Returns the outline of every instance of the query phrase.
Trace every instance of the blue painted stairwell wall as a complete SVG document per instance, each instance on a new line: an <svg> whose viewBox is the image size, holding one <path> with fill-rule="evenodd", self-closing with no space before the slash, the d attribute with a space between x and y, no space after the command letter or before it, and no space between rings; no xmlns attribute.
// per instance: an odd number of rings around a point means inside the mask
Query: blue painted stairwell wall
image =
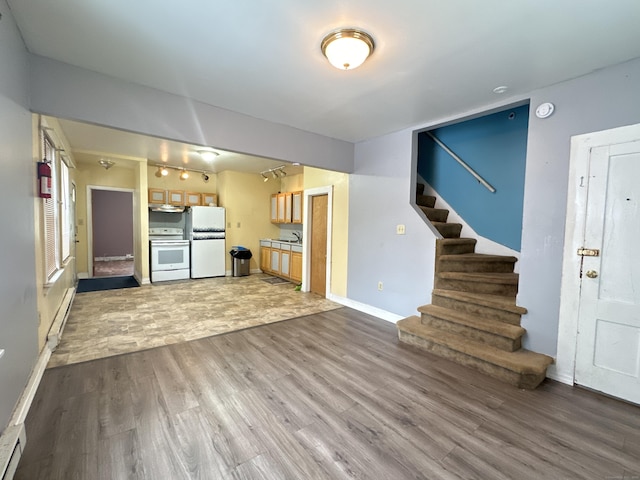
<svg viewBox="0 0 640 480"><path fill-rule="evenodd" d="M418 172L425 180L479 235L520 252L521 240L524 185L529 106L525 105L482 117L435 129L430 131L495 188L496 192L492 193L482 185L424 132L418 136Z"/></svg>

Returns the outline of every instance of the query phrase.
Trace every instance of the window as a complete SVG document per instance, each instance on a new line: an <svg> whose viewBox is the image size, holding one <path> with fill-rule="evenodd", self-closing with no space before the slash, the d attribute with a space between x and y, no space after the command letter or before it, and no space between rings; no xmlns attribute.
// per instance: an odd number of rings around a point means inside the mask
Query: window
<svg viewBox="0 0 640 480"><path fill-rule="evenodd" d="M64 160L50 137L42 130L43 157L48 161L51 169L51 184L52 188L51 198L42 199L43 203L44 240L45 258L45 271L47 282L50 282L63 267L64 262L70 257L73 226L71 222L72 217L70 195L70 178L69 167Z"/></svg>

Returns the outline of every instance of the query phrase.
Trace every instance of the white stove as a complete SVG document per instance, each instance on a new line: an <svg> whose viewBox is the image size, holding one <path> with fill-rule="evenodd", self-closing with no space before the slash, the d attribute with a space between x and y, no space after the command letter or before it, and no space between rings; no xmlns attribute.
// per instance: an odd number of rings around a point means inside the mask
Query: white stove
<svg viewBox="0 0 640 480"><path fill-rule="evenodd" d="M152 282L185 279L190 278L190 244L189 240L184 239L184 230L179 228L154 227L149 229L151 280Z"/></svg>

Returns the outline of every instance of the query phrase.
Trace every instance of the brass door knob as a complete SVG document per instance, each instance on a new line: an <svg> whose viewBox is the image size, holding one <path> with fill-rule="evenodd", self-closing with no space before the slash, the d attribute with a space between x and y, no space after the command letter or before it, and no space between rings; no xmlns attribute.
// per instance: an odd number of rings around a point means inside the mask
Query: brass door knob
<svg viewBox="0 0 640 480"><path fill-rule="evenodd" d="M586 272L586 276L589 278L594 278L598 277L598 272L594 270L589 270Z"/></svg>

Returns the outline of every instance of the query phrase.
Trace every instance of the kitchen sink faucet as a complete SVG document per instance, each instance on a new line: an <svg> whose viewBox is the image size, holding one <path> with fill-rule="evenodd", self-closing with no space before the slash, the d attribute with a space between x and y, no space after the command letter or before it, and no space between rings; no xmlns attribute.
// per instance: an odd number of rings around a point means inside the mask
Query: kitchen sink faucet
<svg viewBox="0 0 640 480"><path fill-rule="evenodd" d="M293 234L296 238L299 243L302 243L302 234L299 232L294 231Z"/></svg>

